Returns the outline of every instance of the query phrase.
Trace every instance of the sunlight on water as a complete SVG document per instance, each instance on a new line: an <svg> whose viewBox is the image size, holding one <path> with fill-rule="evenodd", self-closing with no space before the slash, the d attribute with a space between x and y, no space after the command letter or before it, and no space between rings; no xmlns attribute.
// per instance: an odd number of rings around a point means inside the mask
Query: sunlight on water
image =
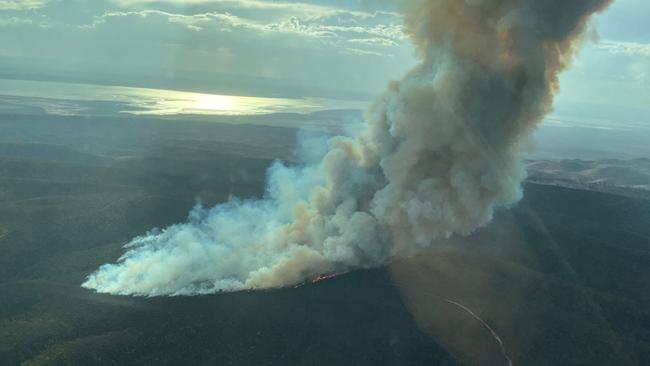
<svg viewBox="0 0 650 366"><path fill-rule="evenodd" d="M0 79L0 95L7 97L17 97L22 98L19 102L26 106L40 108L51 114L81 114L88 104L94 102L113 102L121 108L116 112L140 115L253 115L277 113L306 113L331 109L364 109L367 103L358 101L346 101L322 98L278 98L222 95L159 89L52 82Z"/></svg>
<svg viewBox="0 0 650 366"><path fill-rule="evenodd" d="M198 109L205 110L233 110L237 107L233 102L232 98L224 96L218 95L205 95L198 98L196 105Z"/></svg>
<svg viewBox="0 0 650 366"><path fill-rule="evenodd" d="M220 115L247 115L264 114L285 112L304 113L320 110L333 108L333 104L324 99L295 99L221 95L167 90L117 87L111 87L121 95L130 98L129 105L135 108L123 112L141 115L197 114Z"/></svg>

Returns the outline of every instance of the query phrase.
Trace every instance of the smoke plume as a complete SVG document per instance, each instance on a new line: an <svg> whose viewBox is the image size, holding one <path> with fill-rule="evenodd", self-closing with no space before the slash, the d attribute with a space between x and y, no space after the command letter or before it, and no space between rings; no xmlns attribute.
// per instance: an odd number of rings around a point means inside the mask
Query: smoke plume
<svg viewBox="0 0 650 366"><path fill-rule="evenodd" d="M468 234L490 221L496 208L511 205L521 197L520 183L526 174L521 159L533 129L551 109L553 93L558 90L558 73L568 65L584 32L589 16L607 6L609 0L404 0L405 28L416 48L420 63L399 82L392 82L368 111L366 124L358 134L330 138L318 159L312 158L319 149L314 149L300 166L273 165L268 171L268 187L264 200L233 201L208 209L195 207L187 221L134 239L116 264L105 264L88 277L83 286L101 292L126 295L184 295L279 287L298 283L322 274L385 264L394 256L412 254L439 239Z"/></svg>

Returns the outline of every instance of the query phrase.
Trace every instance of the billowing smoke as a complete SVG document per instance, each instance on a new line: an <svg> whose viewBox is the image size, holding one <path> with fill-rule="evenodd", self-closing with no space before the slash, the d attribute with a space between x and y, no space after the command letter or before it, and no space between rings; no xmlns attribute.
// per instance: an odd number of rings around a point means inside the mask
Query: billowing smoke
<svg viewBox="0 0 650 366"><path fill-rule="evenodd" d="M83 286L105 293L142 295L193 294L279 287L299 283L322 274L385 264L395 255L412 254L441 238L468 234L491 221L495 208L511 205L521 197L520 183L526 174L520 160L533 129L551 109L553 93L558 89L558 73L568 65L590 15L606 7L609 0L404 0L405 26L422 61L399 82L393 82L370 110L364 127L358 134L330 138L320 154L313 148L303 165L290 167L277 163L269 169L267 194L263 200L233 201L209 209L195 208L187 221L134 239L118 263L104 265L88 277Z"/></svg>

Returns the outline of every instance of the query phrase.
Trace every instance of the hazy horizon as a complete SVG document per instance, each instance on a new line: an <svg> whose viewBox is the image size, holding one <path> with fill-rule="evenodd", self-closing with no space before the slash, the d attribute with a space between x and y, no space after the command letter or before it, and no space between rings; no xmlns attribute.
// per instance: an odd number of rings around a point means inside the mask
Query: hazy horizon
<svg viewBox="0 0 650 366"><path fill-rule="evenodd" d="M313 97L299 98L265 97L212 94L174 90L42 81L9 80L0 78L0 114L36 114L65 116L140 118L166 118L213 121L222 123L251 124L301 129L318 130L327 133L338 133L363 123L363 116L373 101L345 100ZM650 139L650 125L643 122L643 111L636 111L640 119L628 120L616 118L619 108L577 110L575 104L573 109L560 108L545 118L534 136L534 143L528 157L532 159L584 159L589 160L650 158L650 146L644 142ZM297 120L278 118L278 114L298 114L305 115ZM333 111L326 119L314 117L312 113ZM247 120L238 119L247 116L256 118ZM239 118L232 121L227 118Z"/></svg>
<svg viewBox="0 0 650 366"><path fill-rule="evenodd" d="M0 1L0 78L66 82L188 91L200 93L290 98L321 97L345 100L374 100L391 80L397 80L417 62L413 48L404 32L399 8L389 1L328 1L202 0L187 2L171 0L107 0L88 2L73 0L35 0L31 1ZM561 75L561 91L554 101L558 114L595 119L604 114L614 124L619 120L649 125L650 74L650 9L640 0L618 0L593 22L589 37L571 68Z"/></svg>

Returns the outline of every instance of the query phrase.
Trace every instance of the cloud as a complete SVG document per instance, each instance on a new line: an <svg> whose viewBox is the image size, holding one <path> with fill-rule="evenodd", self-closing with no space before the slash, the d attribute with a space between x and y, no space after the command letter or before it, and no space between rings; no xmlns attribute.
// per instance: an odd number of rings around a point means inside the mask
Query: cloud
<svg viewBox="0 0 650 366"><path fill-rule="evenodd" d="M34 23L35 22L31 19L27 18L15 17L11 17L7 18L0 18L0 27L3 26L12 26L30 24L30 25Z"/></svg>
<svg viewBox="0 0 650 366"><path fill-rule="evenodd" d="M347 12L361 14L368 14L367 12L353 11L338 7L327 6L313 3L303 2L286 2L251 0L111 0L109 1L123 8L142 8L159 7L166 4L180 8L192 6L202 6L225 9L226 8L233 9L263 11L267 13L276 11L282 14L288 14L313 15L319 17L327 15L334 15Z"/></svg>
<svg viewBox="0 0 650 366"><path fill-rule="evenodd" d="M599 48L607 51L613 54L623 54L633 56L650 56L650 43L628 42L604 41L598 44Z"/></svg>
<svg viewBox="0 0 650 366"><path fill-rule="evenodd" d="M10 63L12 68L56 72L119 75L131 75L134 86L149 86L146 80L201 80L205 88L218 93L223 74L232 80L241 80L240 76L262 81L283 95L303 95L308 89L311 96L365 94L381 90L389 79L396 78L414 62L412 50L405 37L401 17L396 13L346 0L322 2L290 1L277 2L254 0L243 1L221 0L202 1L98 0L90 2L78 0L44 2L39 9L9 11L0 15L0 53L10 57L0 61L0 66ZM246 89L259 81L252 81Z"/></svg>
<svg viewBox="0 0 650 366"><path fill-rule="evenodd" d="M39 8L45 4L48 0L0 0L0 10L27 10Z"/></svg>
<svg viewBox="0 0 650 366"><path fill-rule="evenodd" d="M397 44L396 42L390 39L384 38L360 38L356 39L351 39L347 42L356 43L370 45L379 45L389 47L396 46Z"/></svg>
<svg viewBox="0 0 650 366"><path fill-rule="evenodd" d="M116 18L136 18L140 20L146 25L146 20L155 17L165 18L169 23L182 25L195 31L208 30L216 30L228 32L243 30L253 31L261 34L276 33L291 34L314 38L328 38L356 42L367 45L397 46L399 42L405 40L403 29L399 21L392 23L377 22L377 18L383 16L360 13L339 13L335 18L329 12L317 16L313 14L303 17L293 14L287 14L283 17L268 17L262 20L252 17L247 18L227 12L209 12L192 14L172 13L165 11L152 9L135 11L109 11L95 17L93 23L85 26L93 28L104 24Z"/></svg>
<svg viewBox="0 0 650 366"><path fill-rule="evenodd" d="M351 48L347 48L341 51L344 54L356 55L363 56L380 56L378 57L387 56L392 56L390 55L386 55L381 53L369 51L362 50L362 49Z"/></svg>

